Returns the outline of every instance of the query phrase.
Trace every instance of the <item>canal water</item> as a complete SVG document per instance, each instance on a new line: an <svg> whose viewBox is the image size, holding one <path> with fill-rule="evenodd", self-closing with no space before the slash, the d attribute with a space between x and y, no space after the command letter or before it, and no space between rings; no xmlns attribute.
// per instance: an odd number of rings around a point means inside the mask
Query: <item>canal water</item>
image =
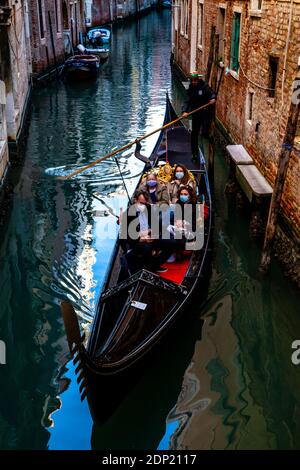
<svg viewBox="0 0 300 470"><path fill-rule="evenodd" d="M0 367L0 449L300 449L300 368L291 363L291 343L300 337L299 294L283 277L275 261L269 278L261 279L258 272L259 246L249 236L248 214L236 212L224 194L228 170L220 150L216 155L213 249L211 267L206 284L200 287L192 309L187 313L162 349L160 358L150 366L105 425L93 424L86 401L81 403L73 365L70 361L59 305L65 297L75 305L82 327L87 333L93 317L94 308L118 228L108 208L118 211L126 205L126 193L114 161L103 163L66 183L58 178L159 126L163 120L166 90L179 110L183 98L179 87L172 81L169 63L170 51L170 11L150 13L137 23L125 23L114 27L110 60L103 66L98 82L74 86L62 82L34 91L32 115L25 161L14 191L13 205L6 225L2 229L0 253L0 339L6 342L8 364ZM127 150L120 160L128 191L132 192L142 167ZM156 135L143 144L143 152L148 155L155 142Z"/></svg>

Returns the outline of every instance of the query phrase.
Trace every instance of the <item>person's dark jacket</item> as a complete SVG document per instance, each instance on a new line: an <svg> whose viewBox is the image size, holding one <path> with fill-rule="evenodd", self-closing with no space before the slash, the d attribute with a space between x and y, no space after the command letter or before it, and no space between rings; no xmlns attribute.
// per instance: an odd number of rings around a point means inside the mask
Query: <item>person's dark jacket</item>
<svg viewBox="0 0 300 470"><path fill-rule="evenodd" d="M210 88L208 84L201 79L200 79L196 85L190 85L187 91L187 99L184 104L182 111L187 113L192 111L208 103L212 100L216 99L216 95L214 91ZM204 110L203 111L195 114L195 116L201 117L201 113L202 115Z"/></svg>
<svg viewBox="0 0 300 470"><path fill-rule="evenodd" d="M139 243L140 239L138 238L132 238L129 232L129 228L134 221L136 221L135 230L138 234L140 231L140 225L138 219L139 214L137 210L134 211L134 206L130 206L127 211L123 213L120 221L120 232L119 236L120 238L121 244L124 248L127 244L131 247L135 247L134 246ZM151 205L147 205L147 215L149 230L151 226Z"/></svg>

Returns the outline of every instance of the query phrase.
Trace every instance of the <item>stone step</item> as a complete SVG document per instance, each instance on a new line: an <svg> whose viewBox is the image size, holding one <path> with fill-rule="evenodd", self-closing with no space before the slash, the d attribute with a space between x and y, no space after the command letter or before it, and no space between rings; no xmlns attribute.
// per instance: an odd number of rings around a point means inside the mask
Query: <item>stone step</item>
<svg viewBox="0 0 300 470"><path fill-rule="evenodd" d="M260 197L269 197L272 195L273 189L264 177L260 172L255 165L244 165L237 165L236 170L236 178L248 199L252 203L253 196Z"/></svg>
<svg viewBox="0 0 300 470"><path fill-rule="evenodd" d="M246 150L243 145L228 145L226 148L233 162L237 165L249 165L253 164L253 160Z"/></svg>

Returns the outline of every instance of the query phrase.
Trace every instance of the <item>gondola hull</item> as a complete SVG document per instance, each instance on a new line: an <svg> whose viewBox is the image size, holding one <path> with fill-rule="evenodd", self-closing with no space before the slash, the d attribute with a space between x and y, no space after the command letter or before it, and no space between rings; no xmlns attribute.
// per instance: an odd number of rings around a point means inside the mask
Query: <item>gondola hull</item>
<svg viewBox="0 0 300 470"><path fill-rule="evenodd" d="M127 368L113 371L105 371L88 355L84 343L84 338L82 337L73 343L73 347L70 347L75 365L78 378L78 382L82 400L87 399L90 411L94 422L101 425L106 422L115 412L144 375L148 368L161 361L162 355L167 356L169 365L178 368L179 367L178 360L172 353L169 359L170 349L169 344L173 345L172 350L176 349L176 353L180 355L180 365L183 373L188 364L193 352L195 339L191 334L190 341L190 347L183 349L180 344L180 333L176 330L179 325L179 331L183 331L187 324L186 315L190 315L190 310L192 306L193 296L190 296L185 306L181 308L174 319L158 338L156 343L151 345L138 360L131 363ZM197 291L197 304L201 304L205 299L207 295L210 272L210 268L211 250L209 249L203 269L202 274L198 279L196 287L201 285L201 291ZM74 333L74 324L68 322L64 316L66 331ZM192 329L195 336L199 333ZM74 310L74 318L77 322L76 314ZM81 345L79 347L75 346L76 343ZM173 359L177 362L172 364ZM180 348L183 350L178 352Z"/></svg>
<svg viewBox="0 0 300 470"><path fill-rule="evenodd" d="M178 267L178 272L183 269L181 278L173 278L144 269L133 275L124 275L124 268L122 264L122 248L119 238L116 242L98 303L88 344L84 345L76 326L76 314L70 305L64 306L68 311L68 315L63 315L70 347L75 359L79 365L82 396L87 396L92 413L103 421L110 414L108 402L115 408L118 402L127 393L123 388L129 389L137 378L145 363L159 347L163 343L163 339L191 303L198 286L204 283L205 266L208 260L212 213L209 183L203 155L200 154L198 163L192 162L190 144L190 132L181 124L169 130L167 136L162 132L150 158L155 165L167 159L171 164L182 163L189 167L197 180L197 186L206 205L207 213L204 223L203 243L201 248L186 254L187 258ZM168 99L167 100L165 123L175 120L176 115ZM106 408L102 416L99 411L106 402ZM114 399L112 391L118 391Z"/></svg>
<svg viewBox="0 0 300 470"><path fill-rule="evenodd" d="M110 49L107 47L100 47L98 48L86 48L86 53L98 56L100 60L101 63L105 62L108 58L110 53Z"/></svg>
<svg viewBox="0 0 300 470"><path fill-rule="evenodd" d="M87 55L75 55L70 58L65 62L63 70L63 74L68 78L74 80L84 80L98 77L97 76L100 68L100 62L99 58L93 55Z"/></svg>

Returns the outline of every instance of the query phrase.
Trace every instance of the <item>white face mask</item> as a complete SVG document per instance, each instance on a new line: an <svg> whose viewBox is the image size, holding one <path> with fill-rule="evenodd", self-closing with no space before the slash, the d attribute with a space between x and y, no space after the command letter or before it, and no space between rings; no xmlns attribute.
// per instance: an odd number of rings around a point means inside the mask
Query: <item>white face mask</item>
<svg viewBox="0 0 300 470"><path fill-rule="evenodd" d="M146 205L144 204L137 203L136 206L138 211L140 212L144 212L146 208Z"/></svg>

